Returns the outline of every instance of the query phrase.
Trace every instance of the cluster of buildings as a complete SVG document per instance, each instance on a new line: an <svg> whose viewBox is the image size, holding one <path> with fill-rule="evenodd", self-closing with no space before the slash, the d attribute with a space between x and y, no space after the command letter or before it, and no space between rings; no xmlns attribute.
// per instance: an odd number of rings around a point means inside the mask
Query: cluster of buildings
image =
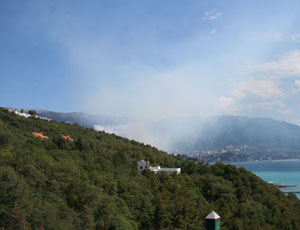
<svg viewBox="0 0 300 230"><path fill-rule="evenodd" d="M21 116L25 118L33 117L44 120L51 121L51 119L43 117L37 116L38 115L33 115L19 111L15 109L8 109L8 111L14 113L19 116ZM33 132L34 137L40 138L43 139L49 139L49 138L41 133L37 132ZM67 141L73 141L73 138L69 137L71 136L65 135L61 135L61 138Z"/></svg>
<svg viewBox="0 0 300 230"><path fill-rule="evenodd" d="M12 109L8 109L9 112L12 112L19 116L21 116L25 118L33 117L44 120L51 121L51 119L43 117L38 116L36 115L32 115L27 113Z"/></svg>
<svg viewBox="0 0 300 230"><path fill-rule="evenodd" d="M49 139L49 138L41 133L35 132L32 133L34 136L35 137L43 139ZM65 135L61 135L61 138L67 141L74 141L72 140L74 139L69 136Z"/></svg>
<svg viewBox="0 0 300 230"><path fill-rule="evenodd" d="M181 168L162 168L159 166L152 167L149 161L141 160L142 161L138 161L138 172L140 173L146 169L150 170L151 171L155 174L157 174L163 172L167 173L168 174L173 174L173 173L177 174L177 175L181 173Z"/></svg>
<svg viewBox="0 0 300 230"><path fill-rule="evenodd" d="M35 137L43 139L49 139L48 136L43 135L42 133L34 132L32 133L34 136ZM72 140L74 139L69 136L65 135L61 135L61 138L67 141L74 141Z"/></svg>

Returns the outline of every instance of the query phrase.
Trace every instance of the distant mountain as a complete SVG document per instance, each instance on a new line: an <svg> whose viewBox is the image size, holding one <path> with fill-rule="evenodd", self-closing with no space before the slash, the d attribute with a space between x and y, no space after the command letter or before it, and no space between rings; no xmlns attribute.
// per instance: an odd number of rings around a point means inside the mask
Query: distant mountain
<svg viewBox="0 0 300 230"><path fill-rule="evenodd" d="M199 124L194 132L194 136L192 139L188 138L184 138L175 143L173 147L179 152L183 152L188 153L212 150L211 151L223 150L223 151L235 149L238 151L251 153L258 152L269 152L271 156L273 152L278 152L299 153L300 147L300 127L296 125L281 121L277 121L269 118L255 118L235 116L218 116L207 120L200 125Z"/></svg>

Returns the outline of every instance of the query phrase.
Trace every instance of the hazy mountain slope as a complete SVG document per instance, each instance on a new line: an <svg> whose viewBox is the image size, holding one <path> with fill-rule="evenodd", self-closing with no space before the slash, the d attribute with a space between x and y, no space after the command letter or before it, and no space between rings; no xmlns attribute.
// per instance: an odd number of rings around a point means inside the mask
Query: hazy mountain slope
<svg viewBox="0 0 300 230"><path fill-rule="evenodd" d="M84 127L92 128L96 125L105 126L109 127L116 126L126 123L128 119L120 117L115 117L96 115L92 115L80 112L63 113L50 111L37 110L37 114L40 116L49 118L60 122L64 122L78 124Z"/></svg>
<svg viewBox="0 0 300 230"><path fill-rule="evenodd" d="M207 166L188 161L169 155L154 148L123 138L74 125L32 118L24 118L0 109L0 229L101 229L120 230L149 229L182 229L199 230L204 229L204 218L213 208L222 218L222 230L237 229L300 229L300 202L293 194L287 197L275 188L267 184L251 173L231 165L218 164L213 166ZM182 175L155 175L148 171L138 175L136 162L141 159L150 160L153 166L158 165L169 167L182 167ZM49 139L34 138L32 132L43 132ZM75 141L66 141L61 138L62 134L71 136Z"/></svg>
<svg viewBox="0 0 300 230"><path fill-rule="evenodd" d="M240 146L246 145L258 147L262 149L284 149L292 151L300 149L300 127L289 123L266 118L254 118L234 116L220 116L218 117L210 118L197 127L199 129L194 130L194 139L182 139L175 145L179 151L187 152L195 150L213 150L223 148L229 145Z"/></svg>
<svg viewBox="0 0 300 230"><path fill-rule="evenodd" d="M298 151L300 148L300 127L289 123L266 118L255 118L236 116L219 116L203 120L191 119L166 120L147 124L147 130L150 136L161 137L169 142L166 149L172 152L178 152L187 153L193 151L203 151L220 149L230 145L237 146L247 145L256 147L258 151L262 150L291 151ZM121 134L126 137L130 137L130 133L126 133L126 129L119 129L120 125L127 125L130 119L124 118L108 117L97 115L90 115L83 113L59 113L47 111L38 111L39 115L58 121L69 122L79 124L85 127L94 128L98 125ZM148 142L148 140L143 141Z"/></svg>
<svg viewBox="0 0 300 230"><path fill-rule="evenodd" d="M57 121L78 124L84 127L93 128L119 134L125 137L131 138L135 138L146 143L155 144L164 149L171 152L187 153L212 150L216 151L231 145L235 147L239 147L247 145L247 149L243 149L249 154L257 154L268 151L269 155L285 152L292 153L291 157L300 156L300 127L296 125L267 118L255 118L236 116L218 116L200 120L196 118L190 119L167 119L156 122L146 122L144 125L141 121L137 126L138 121L131 120L123 117L112 117L97 115L91 115L84 113L61 113L49 111L37 110L39 116L46 117Z"/></svg>

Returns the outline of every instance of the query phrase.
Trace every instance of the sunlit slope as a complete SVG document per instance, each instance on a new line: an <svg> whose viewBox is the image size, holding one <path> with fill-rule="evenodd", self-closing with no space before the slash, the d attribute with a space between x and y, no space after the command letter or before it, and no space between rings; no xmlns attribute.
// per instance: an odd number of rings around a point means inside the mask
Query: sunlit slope
<svg viewBox="0 0 300 230"><path fill-rule="evenodd" d="M246 170L229 165L218 164L210 167L171 156L152 147L112 135L73 125L31 118L25 119L0 108L0 229L122 229L126 230L137 229L204 229L204 218L213 208L221 217L222 229L300 229L300 202L293 194L287 197ZM181 167L182 175L154 175L148 171L141 174L137 174L137 161L142 159L149 160L153 166L158 165L169 167ZM49 139L34 137L33 132L41 133ZM60 135L69 135L74 141L64 140Z"/></svg>

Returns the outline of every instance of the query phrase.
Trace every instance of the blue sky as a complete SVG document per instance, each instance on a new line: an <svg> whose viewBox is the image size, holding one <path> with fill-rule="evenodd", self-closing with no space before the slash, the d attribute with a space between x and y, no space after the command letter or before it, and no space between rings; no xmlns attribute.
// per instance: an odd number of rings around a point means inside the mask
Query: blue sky
<svg viewBox="0 0 300 230"><path fill-rule="evenodd" d="M269 117L300 124L300 5L299 1L248 1L150 0L111 1L106 0L90 1L37 1L1 0L0 5L0 90L1 106L43 109L65 112L74 111L111 115L161 119L169 117L200 117L221 114L230 114L260 117Z"/></svg>

